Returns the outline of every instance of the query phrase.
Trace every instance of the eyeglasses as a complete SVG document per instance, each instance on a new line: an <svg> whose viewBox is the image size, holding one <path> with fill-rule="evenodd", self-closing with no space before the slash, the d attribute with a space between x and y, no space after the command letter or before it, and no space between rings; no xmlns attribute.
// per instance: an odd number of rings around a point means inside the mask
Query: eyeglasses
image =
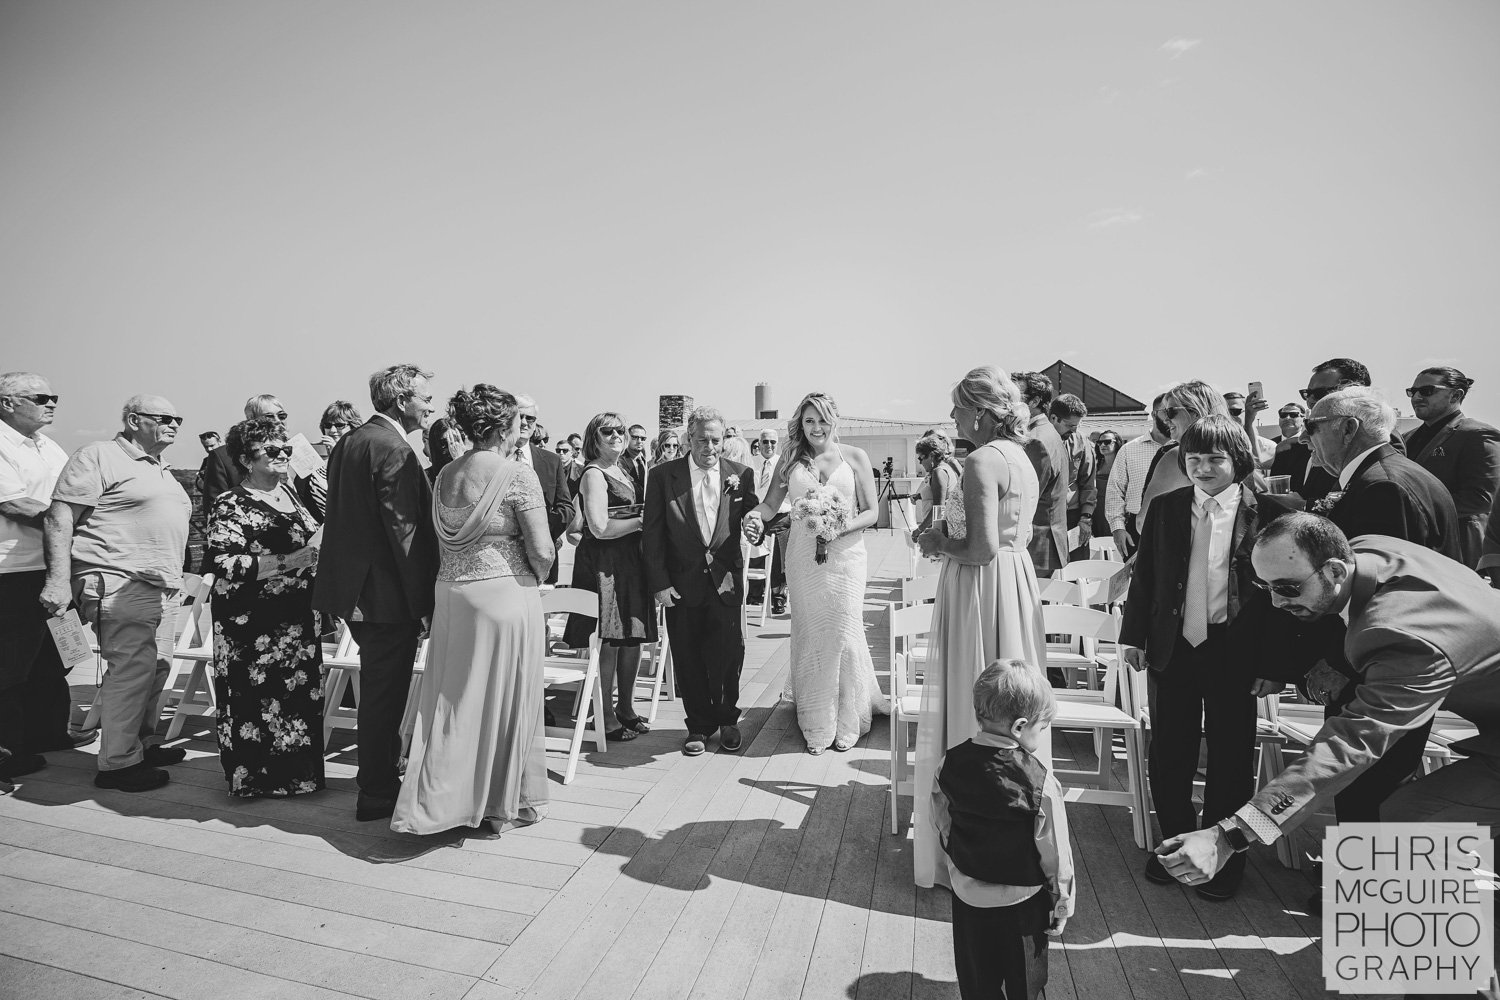
<svg viewBox="0 0 1500 1000"><path fill-rule="evenodd" d="M1298 390L1303 401L1311 405L1335 391L1357 384L1351 380L1343 380L1334 386Z"/></svg>
<svg viewBox="0 0 1500 1000"><path fill-rule="evenodd" d="M345 421L335 421L325 426L324 430L335 429L348 429L349 423Z"/></svg>
<svg viewBox="0 0 1500 1000"><path fill-rule="evenodd" d="M538 419L536 415L523 413L522 414L518 414L517 419L520 423L531 424L535 424Z"/></svg>
<svg viewBox="0 0 1500 1000"><path fill-rule="evenodd" d="M1407 388L1405 392L1408 398L1412 398L1419 397L1425 399L1430 397L1438 391L1449 387L1437 385L1428 385L1424 386L1415 386Z"/></svg>
<svg viewBox="0 0 1500 1000"><path fill-rule="evenodd" d="M631 440L644 443L648 440L648 437L644 435L630 435Z"/></svg>
<svg viewBox="0 0 1500 1000"><path fill-rule="evenodd" d="M1279 596L1287 598L1295 598L1300 597L1303 589L1309 581L1320 574L1325 563L1321 564L1310 574L1298 583L1280 582L1267 582L1257 578L1251 579L1254 586Z"/></svg>
<svg viewBox="0 0 1500 1000"><path fill-rule="evenodd" d="M58 403L60 397L56 394L12 394L11 398L20 399L25 399L39 406Z"/></svg>
<svg viewBox="0 0 1500 1000"><path fill-rule="evenodd" d="M160 423L170 426L181 425L185 418L175 415L150 413L135 411L133 414L139 417L148 418Z"/></svg>
<svg viewBox="0 0 1500 1000"><path fill-rule="evenodd" d="M1185 407L1169 406L1163 409L1163 415L1168 420L1174 420L1180 413L1185 412Z"/></svg>
<svg viewBox="0 0 1500 1000"><path fill-rule="evenodd" d="M556 449L557 454L564 456L570 456L572 453L572 449L567 446L563 446Z"/></svg>
<svg viewBox="0 0 1500 1000"><path fill-rule="evenodd" d="M420 394L413 391L409 391L404 395L417 400L425 404L431 403L433 396L429 394ZM285 414L280 415L284 418Z"/></svg>
<svg viewBox="0 0 1500 1000"><path fill-rule="evenodd" d="M680 446L680 443L674 440L663 443L662 450L679 450Z"/></svg>
<svg viewBox="0 0 1500 1000"><path fill-rule="evenodd" d="M1242 417L1244 413L1244 408L1237 409L1231 408L1228 411L1229 415L1236 418Z"/></svg>
<svg viewBox="0 0 1500 1000"><path fill-rule="evenodd" d="M1308 417L1304 420L1305 432L1309 437L1316 433L1319 428L1330 423L1352 418L1347 414L1335 413L1326 415L1320 418Z"/></svg>
<svg viewBox="0 0 1500 1000"><path fill-rule="evenodd" d="M626 429L622 427L603 427L599 429L602 435L611 437L618 436L622 437L626 436Z"/></svg>
<svg viewBox="0 0 1500 1000"><path fill-rule="evenodd" d="M293 447L289 445L268 445L261 449L263 456L275 460L283 457L290 458L293 452Z"/></svg>
<svg viewBox="0 0 1500 1000"><path fill-rule="evenodd" d="M273 416L278 420L284 422L288 419L288 414L284 411L277 410L279 411L266 415Z"/></svg>
<svg viewBox="0 0 1500 1000"><path fill-rule="evenodd" d="M1285 411L1279 413L1278 417L1283 420L1294 419L1302 417L1304 415L1299 411Z"/></svg>

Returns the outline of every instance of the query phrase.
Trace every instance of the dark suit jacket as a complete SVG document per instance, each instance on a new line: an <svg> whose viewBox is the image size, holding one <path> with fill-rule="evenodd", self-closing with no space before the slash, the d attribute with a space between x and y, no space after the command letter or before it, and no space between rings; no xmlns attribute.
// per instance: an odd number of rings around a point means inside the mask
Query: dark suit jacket
<svg viewBox="0 0 1500 1000"><path fill-rule="evenodd" d="M238 485L244 476L244 470L231 458L227 444L217 447L207 454L200 468L201 492L203 515L207 525L217 497Z"/></svg>
<svg viewBox="0 0 1500 1000"><path fill-rule="evenodd" d="M1153 501L1141 526L1141 536L1122 623L1120 643L1145 649L1150 669L1165 671L1181 631L1192 547L1194 487L1189 486L1170 492ZM1233 623L1253 591L1250 555L1261 521L1257 496L1246 484L1238 487L1241 497L1232 534L1227 601L1228 622Z"/></svg>
<svg viewBox="0 0 1500 1000"><path fill-rule="evenodd" d="M1310 460L1306 466L1303 488L1297 491L1307 502L1309 506L1329 493L1338 489L1338 477L1319 467L1312 465ZM1407 450L1403 438L1393 430L1390 436L1390 444L1398 454L1406 455Z"/></svg>
<svg viewBox="0 0 1500 1000"><path fill-rule="evenodd" d="M1045 415L1037 415L1028 424L1028 436L1024 446L1036 472L1039 486L1039 499L1033 518L1033 532L1028 546L1038 578L1046 578L1067 563L1067 494L1070 483L1070 464L1067 446Z"/></svg>
<svg viewBox="0 0 1500 1000"><path fill-rule="evenodd" d="M743 517L757 505L754 473L745 466L721 458L719 466L721 500L711 544L706 545L699 530L688 457L671 461L653 469L647 479L642 543L648 583L653 595L671 587L678 591L681 606L700 606L716 599L729 606L743 602L741 532ZM730 476L739 476L737 489L730 490L726 482Z"/></svg>
<svg viewBox="0 0 1500 1000"><path fill-rule="evenodd" d="M1456 560L1461 558L1459 545L1460 531L1458 516L1448 491L1435 476L1388 445L1384 445L1364 459L1340 497L1327 512L1327 516L1350 538L1366 534L1378 534L1406 540L1441 553Z"/></svg>
<svg viewBox="0 0 1500 1000"><path fill-rule="evenodd" d="M1500 756L1500 595L1469 569L1412 542L1369 534L1351 539L1356 559L1344 652L1359 678L1352 701L1327 720L1307 753L1261 790L1250 802L1286 830L1299 824L1316 804L1344 789L1406 733L1428 720L1440 707L1455 712L1477 725L1480 735L1457 745L1465 755Z"/></svg>
<svg viewBox="0 0 1500 1000"><path fill-rule="evenodd" d="M329 457L328 507L313 597L314 609L349 619L357 606L367 622L410 622L432 613L438 554L431 510L431 490L417 454L391 423L378 415L340 440Z"/></svg>
<svg viewBox="0 0 1500 1000"><path fill-rule="evenodd" d="M1460 414L1440 429L1412 459L1435 476L1451 493L1461 524L1460 548L1465 565L1476 566L1479 559L1486 527L1500 480L1500 429ZM1416 430L1405 435L1408 442Z"/></svg>
<svg viewBox="0 0 1500 1000"><path fill-rule="evenodd" d="M547 514L549 532L554 541L563 534L573 514L572 492L569 486L561 457L555 453L532 445L527 445L533 468L542 487Z"/></svg>

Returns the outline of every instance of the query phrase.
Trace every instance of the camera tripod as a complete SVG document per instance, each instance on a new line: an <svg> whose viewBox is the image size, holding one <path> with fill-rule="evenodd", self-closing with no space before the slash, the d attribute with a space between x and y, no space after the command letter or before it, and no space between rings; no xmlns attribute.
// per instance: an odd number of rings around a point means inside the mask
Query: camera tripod
<svg viewBox="0 0 1500 1000"><path fill-rule="evenodd" d="M877 508L882 500L888 501L893 512L888 527L893 535L896 529L896 516L900 517L905 533L909 535L914 527L908 519L904 505L897 502L906 499L907 495L897 493L893 481L893 459L887 458L882 467L877 491L876 504Z"/></svg>

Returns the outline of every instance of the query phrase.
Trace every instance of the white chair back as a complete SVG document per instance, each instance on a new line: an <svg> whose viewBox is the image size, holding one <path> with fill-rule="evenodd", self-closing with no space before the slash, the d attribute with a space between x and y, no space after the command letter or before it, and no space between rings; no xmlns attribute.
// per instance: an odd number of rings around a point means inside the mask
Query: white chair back
<svg viewBox="0 0 1500 1000"><path fill-rule="evenodd" d="M901 579L901 604L905 606L935 600L937 593L940 577L935 575L929 575Z"/></svg>

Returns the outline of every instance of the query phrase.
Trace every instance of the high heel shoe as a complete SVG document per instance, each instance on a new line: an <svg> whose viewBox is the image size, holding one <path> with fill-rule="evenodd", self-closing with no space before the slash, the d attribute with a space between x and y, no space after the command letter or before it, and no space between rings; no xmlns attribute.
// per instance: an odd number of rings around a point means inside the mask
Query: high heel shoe
<svg viewBox="0 0 1500 1000"><path fill-rule="evenodd" d="M851 741L845 741L841 739L836 739L832 745L832 749L837 752L847 752L855 744Z"/></svg>

